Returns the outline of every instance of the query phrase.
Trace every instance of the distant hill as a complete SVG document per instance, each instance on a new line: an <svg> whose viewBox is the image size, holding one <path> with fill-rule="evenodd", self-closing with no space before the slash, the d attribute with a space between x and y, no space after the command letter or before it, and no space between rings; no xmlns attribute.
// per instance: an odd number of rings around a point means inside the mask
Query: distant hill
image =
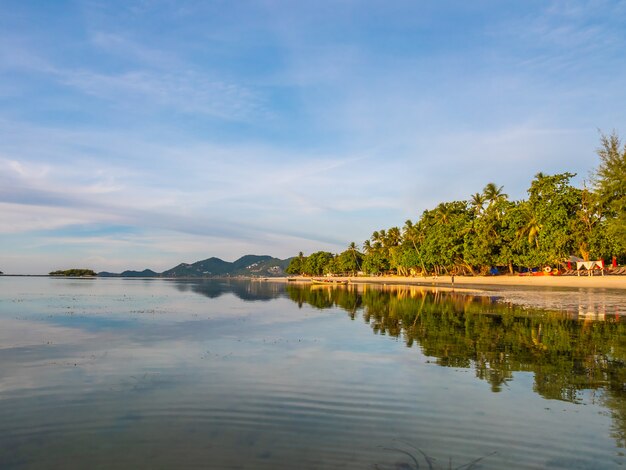
<svg viewBox="0 0 626 470"><path fill-rule="evenodd" d="M233 262L227 262L215 257L192 263L182 263L159 274L149 269L142 271L127 270L120 274L107 272L100 272L97 276L106 277L172 277L183 278L206 277L234 277L238 276L269 277L282 276L291 259L282 260L266 255L246 255Z"/></svg>
<svg viewBox="0 0 626 470"><path fill-rule="evenodd" d="M121 273L99 272L98 275L100 277L158 277L161 275L155 271L148 269L144 269L146 270L140 271L128 270Z"/></svg>
<svg viewBox="0 0 626 470"><path fill-rule="evenodd" d="M249 275L272 276L284 275L284 271L287 267L289 265L290 259L282 260L266 255L262 256L254 255L247 255L240 258L232 263L236 273L240 275Z"/></svg>
<svg viewBox="0 0 626 470"><path fill-rule="evenodd" d="M121 277L158 277L159 275L160 274L150 269L143 269L145 270L141 271L128 270L121 273Z"/></svg>
<svg viewBox="0 0 626 470"><path fill-rule="evenodd" d="M200 261L190 264L182 263L175 267L162 273L161 277L208 277L231 276L248 276L267 277L284 275L284 271L291 260L281 260L270 256L246 255L233 262L227 262L215 257Z"/></svg>
<svg viewBox="0 0 626 470"><path fill-rule="evenodd" d="M219 276L228 274L232 264L224 261L218 258L213 257L190 264L182 263L171 269L164 271L160 276L167 277L200 277Z"/></svg>

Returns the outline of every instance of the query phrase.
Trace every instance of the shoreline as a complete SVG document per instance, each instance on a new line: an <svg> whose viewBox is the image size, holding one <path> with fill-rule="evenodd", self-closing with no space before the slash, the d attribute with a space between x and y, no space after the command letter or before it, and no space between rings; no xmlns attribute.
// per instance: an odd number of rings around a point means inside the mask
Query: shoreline
<svg viewBox="0 0 626 470"><path fill-rule="evenodd" d="M446 288L456 288L460 287L469 288L492 287L496 288L509 286L513 287L546 288L581 288L626 290L626 275L562 276L535 276L500 275L496 276L455 276L453 285L451 276L427 277L392 276L340 276L329 278L336 281L348 281L354 284L405 285ZM212 279L243 280L288 283L286 282L309 283L312 277L297 276L293 277L197 277L148 277L132 276L128 277L116 276L71 277L61 276L4 274L0 277L45 277L59 279L134 279L151 280L155 279L168 280L205 280ZM324 276L313 276L313 278L324 278Z"/></svg>
<svg viewBox="0 0 626 470"><path fill-rule="evenodd" d="M500 275L498 276L455 276L453 285L451 276L427 277L383 276L332 277L331 279L339 281L349 281L355 284L383 284L416 285L430 287L456 287L460 286L467 287L500 287L505 286L528 287L536 287L543 288L547 287L568 288L594 288L619 289L626 290L626 275L562 276L532 276ZM291 282L309 282L310 277L297 277L293 278L278 277L264 279L270 282L288 282L288 280L295 279Z"/></svg>

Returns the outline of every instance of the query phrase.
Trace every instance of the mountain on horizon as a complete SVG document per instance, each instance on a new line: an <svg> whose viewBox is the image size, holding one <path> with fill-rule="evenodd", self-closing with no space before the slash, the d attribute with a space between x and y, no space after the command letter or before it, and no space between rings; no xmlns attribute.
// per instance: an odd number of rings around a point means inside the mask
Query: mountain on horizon
<svg viewBox="0 0 626 470"><path fill-rule="evenodd" d="M160 274L150 269L144 269L143 271L127 270L120 273L112 273L104 271L98 273L98 276L103 277L156 277L160 276Z"/></svg>
<svg viewBox="0 0 626 470"><path fill-rule="evenodd" d="M217 257L213 257L192 263L182 263L159 274L149 269L138 271L127 270L119 274L107 272L97 273L103 277L168 277L181 278L239 276L264 277L274 277L284 275L291 258L283 260L266 255L245 255L233 262L224 261Z"/></svg>

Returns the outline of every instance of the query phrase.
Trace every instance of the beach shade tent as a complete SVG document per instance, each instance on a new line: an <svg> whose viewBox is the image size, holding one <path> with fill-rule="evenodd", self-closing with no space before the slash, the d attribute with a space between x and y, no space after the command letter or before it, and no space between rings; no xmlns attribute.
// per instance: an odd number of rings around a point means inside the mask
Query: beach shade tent
<svg viewBox="0 0 626 470"><path fill-rule="evenodd" d="M604 260L597 260L593 261L576 261L577 269L577 273L580 277L580 270L584 268L588 271L588 275L593 275L593 269L600 269L603 276L604 274Z"/></svg>
<svg viewBox="0 0 626 470"><path fill-rule="evenodd" d="M578 262L582 262L585 260L583 259L573 255L570 255L566 260L567 265L567 269L570 270L572 269L572 265L578 263Z"/></svg>

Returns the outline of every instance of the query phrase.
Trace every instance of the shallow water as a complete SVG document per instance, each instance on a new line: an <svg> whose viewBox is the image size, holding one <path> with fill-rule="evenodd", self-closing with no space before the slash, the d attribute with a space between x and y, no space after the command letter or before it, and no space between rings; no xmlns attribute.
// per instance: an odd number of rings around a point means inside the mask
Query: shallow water
<svg viewBox="0 0 626 470"><path fill-rule="evenodd" d="M482 458L471 468L613 468L626 463L622 450L626 442L626 323L621 315L584 316L518 308L485 295L474 296L403 287L378 288L366 286L339 288L286 285L263 282L186 281L102 279L85 280L1 277L0 282L0 468L404 468L456 468ZM597 302L621 305L618 292L593 292Z"/></svg>

